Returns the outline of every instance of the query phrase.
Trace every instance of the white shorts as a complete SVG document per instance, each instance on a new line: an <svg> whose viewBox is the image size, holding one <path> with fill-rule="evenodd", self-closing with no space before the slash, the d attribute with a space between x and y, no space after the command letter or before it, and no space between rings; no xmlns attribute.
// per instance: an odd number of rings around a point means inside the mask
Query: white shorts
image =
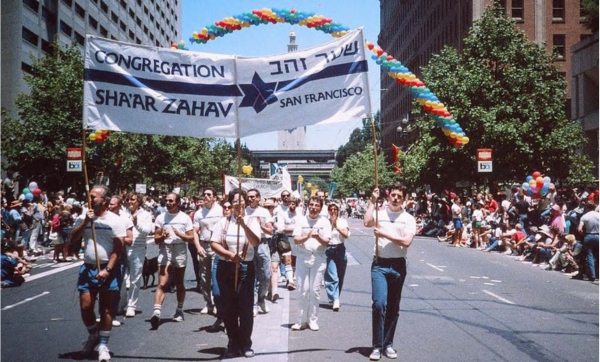
<svg viewBox="0 0 600 362"><path fill-rule="evenodd" d="M176 268L185 268L187 259L187 246L185 243L171 244L163 244L165 243L159 245L158 265L162 266L166 266L171 265Z"/></svg>

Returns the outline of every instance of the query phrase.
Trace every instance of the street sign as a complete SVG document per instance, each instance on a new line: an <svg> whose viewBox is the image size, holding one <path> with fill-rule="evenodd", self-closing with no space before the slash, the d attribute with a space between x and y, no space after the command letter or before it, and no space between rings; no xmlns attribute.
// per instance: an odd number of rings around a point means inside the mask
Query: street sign
<svg viewBox="0 0 600 362"><path fill-rule="evenodd" d="M67 172L82 172L82 161L80 160L67 160Z"/></svg>
<svg viewBox="0 0 600 362"><path fill-rule="evenodd" d="M146 194L147 190L146 189L146 184L136 184L135 187L136 192L139 193Z"/></svg>
<svg viewBox="0 0 600 362"><path fill-rule="evenodd" d="M78 147L80 148L67 148L67 160L82 160L82 148Z"/></svg>
<svg viewBox="0 0 600 362"><path fill-rule="evenodd" d="M477 149L477 171L480 172L492 172L493 168L492 167L492 149Z"/></svg>

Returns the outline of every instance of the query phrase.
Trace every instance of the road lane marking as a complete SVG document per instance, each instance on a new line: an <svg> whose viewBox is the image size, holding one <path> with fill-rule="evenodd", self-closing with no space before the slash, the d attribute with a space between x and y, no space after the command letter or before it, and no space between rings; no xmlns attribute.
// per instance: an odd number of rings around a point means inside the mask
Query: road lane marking
<svg viewBox="0 0 600 362"><path fill-rule="evenodd" d="M496 283L500 283L503 281L499 280L491 280L491 282Z"/></svg>
<svg viewBox="0 0 600 362"><path fill-rule="evenodd" d="M347 266L360 265L360 264L357 260L357 259L353 257L353 256L350 252L346 251L347 257Z"/></svg>
<svg viewBox="0 0 600 362"><path fill-rule="evenodd" d="M20 302L16 303L12 305L7 306L1 309L2 311L10 309L17 306L28 302L36 299L50 293L49 291L46 291L40 294L26 299Z"/></svg>
<svg viewBox="0 0 600 362"><path fill-rule="evenodd" d="M427 264L427 265L439 271L444 272L444 270L432 264L428 263Z"/></svg>
<svg viewBox="0 0 600 362"><path fill-rule="evenodd" d="M62 266L58 268L54 268L51 270L46 271L26 278L26 282L29 282L38 279L42 278L49 275L55 274L62 271L72 268L77 267L83 264L83 261L78 261L78 262L68 265Z"/></svg>
<svg viewBox="0 0 600 362"><path fill-rule="evenodd" d="M514 305L515 303L509 300L495 294L491 292L486 290L481 290L485 293L493 297L498 299L499 300L508 304Z"/></svg>
<svg viewBox="0 0 600 362"><path fill-rule="evenodd" d="M484 285L489 285L493 286L496 284L493 283L485 282Z"/></svg>

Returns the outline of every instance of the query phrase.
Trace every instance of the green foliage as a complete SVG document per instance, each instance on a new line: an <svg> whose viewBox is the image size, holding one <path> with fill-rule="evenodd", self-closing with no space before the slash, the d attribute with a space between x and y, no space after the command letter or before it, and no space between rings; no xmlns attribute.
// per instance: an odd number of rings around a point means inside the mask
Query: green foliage
<svg viewBox="0 0 600 362"><path fill-rule="evenodd" d="M555 180L566 180L574 160L575 150L585 142L580 125L567 120L564 110L566 83L552 63L552 55L546 53L543 48L529 41L523 33L515 28L514 23L505 17L500 8L489 8L475 25L464 42L463 54L459 54L455 49L446 46L423 70L425 84L447 105L470 139L470 143L459 149L448 143L439 129L433 129L430 121L416 123L420 129L421 137L408 154L403 154L401 160L404 177L412 182L444 186L463 180L478 181L484 176L493 181L521 181L535 169ZM476 167L476 152L477 148L493 148L493 173L478 174Z"/></svg>
<svg viewBox="0 0 600 362"><path fill-rule="evenodd" d="M16 103L20 120L10 119L4 109L2 113L2 152L6 170L20 173L19 180L25 182L36 181L43 189L52 191L74 186L77 192L83 192L84 179L82 173L66 173L66 147L82 147L83 60L77 46L72 46L61 49L56 41L52 46L53 53L39 60L33 60L33 75L25 78L32 92L19 95ZM114 132L102 143L87 141L86 157L90 182L94 182L94 174L101 171L110 178L110 187L114 190L124 188L133 189L136 183L142 183L148 186L166 186L169 190L181 182L190 183L192 192L204 186L222 187L221 173L237 175L237 149L224 140L123 133ZM245 144L241 149L245 163L249 163L249 152Z"/></svg>
<svg viewBox="0 0 600 362"><path fill-rule="evenodd" d="M367 192L371 190L375 187L375 170L374 155L372 146L368 146L362 152L356 153L348 157L343 167L335 167L332 171L331 176L331 180L338 183L336 194L346 197L350 196L361 191ZM382 154L377 157L379 186L384 187L392 184L397 181L398 177L393 171L393 166L387 165Z"/></svg>
<svg viewBox="0 0 600 362"><path fill-rule="evenodd" d="M598 31L599 23L599 0L581 0L581 11L583 19L582 22L584 26L594 33Z"/></svg>
<svg viewBox="0 0 600 362"><path fill-rule="evenodd" d="M343 167L347 158L354 154L361 152L367 147L373 145L372 128L371 120L365 117L362 121L363 124L362 129L355 128L351 134L347 143L339 147L338 151L336 155L336 160L339 167ZM380 110L374 115L375 125L376 139L380 140L380 123L381 121Z"/></svg>

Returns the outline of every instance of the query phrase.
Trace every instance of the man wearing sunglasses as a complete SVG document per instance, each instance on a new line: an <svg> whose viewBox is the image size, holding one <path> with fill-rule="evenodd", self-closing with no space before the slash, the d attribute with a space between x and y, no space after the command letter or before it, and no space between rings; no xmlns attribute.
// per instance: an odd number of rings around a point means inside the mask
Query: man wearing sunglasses
<svg viewBox="0 0 600 362"><path fill-rule="evenodd" d="M157 216L155 223L155 233L154 237L155 241L159 246L159 254L158 258L159 270L159 285L155 292L154 311L150 320L153 329L155 330L159 328L161 311L167 289L167 285L169 277L169 265L172 265L174 274L173 279L177 289L177 306L173 321L180 322L184 321L183 306L186 294L184 279L187 257L187 247L185 244L194 240L193 227L190 217L179 208L181 202L180 195L173 193L169 193L166 197L166 212Z"/></svg>
<svg viewBox="0 0 600 362"><path fill-rule="evenodd" d="M256 273L255 274L256 279L254 295L254 315L257 315L259 306L263 313L268 313L269 310L265 302L265 298L267 294L270 282L271 273L270 268L271 256L268 242L273 232L273 220L268 210L263 207L259 206L261 196L259 190L255 189L251 189L247 191L247 196L249 205L246 208L245 212L249 219L250 225L258 224L261 230L260 239L260 243L256 249L256 253L254 260Z"/></svg>
<svg viewBox="0 0 600 362"><path fill-rule="evenodd" d="M413 216L403 209L404 198L407 192L403 185L397 184L389 189L387 208L375 214L375 209L380 195L379 188L374 189L364 217L364 226L374 228L375 244L376 251L371 268L372 290L372 338L373 350L370 356L370 360L380 360L382 352L388 358L397 358L397 353L393 348L393 343L398 317L402 290L407 271L406 261L407 249L411 244L416 233L416 222Z"/></svg>
<svg viewBox="0 0 600 362"><path fill-rule="evenodd" d="M274 214L278 224L277 230L284 232L290 240L292 240L292 236L295 225L295 218L297 214L302 214L296 212L299 201L291 197L291 193L285 189L281 194L281 198L282 202L274 209ZM285 268L286 286L289 291L295 290L293 266L292 263L292 251L282 253L281 257Z"/></svg>
<svg viewBox="0 0 600 362"><path fill-rule="evenodd" d="M204 190L202 195L203 203L201 208L195 212L193 221L194 231L194 246L197 251L193 256L196 261L199 256L199 268L197 272L197 280L200 284L200 291L207 305L201 311L202 314L216 314L214 309L214 299L212 295L212 288L211 284L212 278L212 266L215 258L215 254L210 245L211 236L213 232L213 227L223 216L223 209L216 201L217 197L214 188L209 187Z"/></svg>

